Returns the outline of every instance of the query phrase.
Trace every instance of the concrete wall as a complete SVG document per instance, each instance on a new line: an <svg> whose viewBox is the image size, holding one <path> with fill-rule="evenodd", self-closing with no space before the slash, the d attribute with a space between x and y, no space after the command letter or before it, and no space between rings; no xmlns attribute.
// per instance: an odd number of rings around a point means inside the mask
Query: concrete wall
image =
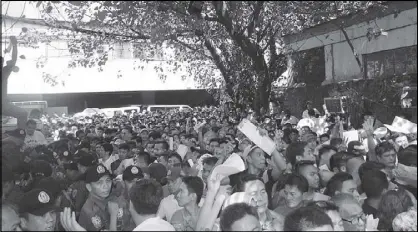
<svg viewBox="0 0 418 232"><path fill-rule="evenodd" d="M362 60L362 55L387 50L410 46L417 45L417 8L403 11L398 14L397 17L393 14L380 18L351 26L345 29L355 49L360 55L361 62ZM323 46L325 51L326 79L322 84L327 84L336 81L345 81L353 79L362 78L363 76L351 50L345 39L343 34L339 29L322 35L313 36L307 39L287 44L290 48L300 51ZM369 28L380 28L387 32L387 36L382 35L375 39L368 41L366 35Z"/></svg>

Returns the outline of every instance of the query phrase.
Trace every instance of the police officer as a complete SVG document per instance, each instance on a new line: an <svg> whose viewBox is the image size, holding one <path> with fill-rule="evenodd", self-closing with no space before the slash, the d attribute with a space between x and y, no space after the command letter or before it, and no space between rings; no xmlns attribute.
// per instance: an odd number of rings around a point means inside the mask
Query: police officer
<svg viewBox="0 0 418 232"><path fill-rule="evenodd" d="M89 192L89 195L86 201L81 210L79 218L79 224L83 227L88 231L98 231L106 229L109 229L110 223L110 215L107 210L108 198L110 194L112 186L112 178L110 173L104 165L100 164L92 167L88 169L85 175L85 179L86 187Z"/></svg>
<svg viewBox="0 0 418 232"><path fill-rule="evenodd" d="M109 214L115 213L116 214L116 223L113 224L116 225L116 228L110 228L111 230L124 231L132 231L136 227L134 222L130 214L129 209L129 202L130 200L129 195L129 191L135 182L143 178L144 176L139 166L128 166L124 171L122 175L123 181L123 194L116 197L110 197L110 201L117 203L117 212L110 212L113 208L109 207ZM111 219L115 220L112 216ZM116 206L114 210L116 211Z"/></svg>
<svg viewBox="0 0 418 232"><path fill-rule="evenodd" d="M56 212L57 208L54 204L55 200L51 194L45 189L40 188L36 188L24 194L24 195L19 205L19 212L21 216L21 225L23 230L30 231L54 231L56 227L57 222L56 217Z"/></svg>
<svg viewBox="0 0 418 232"><path fill-rule="evenodd" d="M68 187L66 193L65 191L64 196L61 207L71 207L75 211L77 216L78 216L89 195L89 192L86 187L85 176L88 169L89 168L94 166L95 162L94 156L91 154L81 150L75 155L77 155L74 160L74 164L79 172L79 177Z"/></svg>

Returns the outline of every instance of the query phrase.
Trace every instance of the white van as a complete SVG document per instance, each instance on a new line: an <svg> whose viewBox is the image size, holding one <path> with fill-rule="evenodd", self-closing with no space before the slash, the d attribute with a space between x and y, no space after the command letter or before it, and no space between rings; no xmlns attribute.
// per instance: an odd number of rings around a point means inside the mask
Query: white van
<svg viewBox="0 0 418 232"><path fill-rule="evenodd" d="M147 111L150 112L154 112L158 110L169 111L167 110L178 109L181 111L186 109L188 110L192 110L192 108L190 106L186 105L151 105L147 107Z"/></svg>
<svg viewBox="0 0 418 232"><path fill-rule="evenodd" d="M141 108L138 106L131 106L127 107L123 107L117 108L123 112L123 114L128 114L134 112L139 113L141 112Z"/></svg>
<svg viewBox="0 0 418 232"><path fill-rule="evenodd" d="M101 109L104 113L107 118L111 118L117 115L122 115L123 113L123 111L119 108L105 108Z"/></svg>

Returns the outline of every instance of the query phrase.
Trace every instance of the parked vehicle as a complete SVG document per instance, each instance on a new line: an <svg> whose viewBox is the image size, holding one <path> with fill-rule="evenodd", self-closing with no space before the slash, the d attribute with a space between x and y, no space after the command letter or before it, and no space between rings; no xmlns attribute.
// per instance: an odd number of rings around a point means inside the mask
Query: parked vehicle
<svg viewBox="0 0 418 232"><path fill-rule="evenodd" d="M186 105L151 105L147 107L147 111L150 112L154 112L158 110L162 110L165 111L175 109L179 109L180 111L185 110L192 110L192 108L190 106Z"/></svg>

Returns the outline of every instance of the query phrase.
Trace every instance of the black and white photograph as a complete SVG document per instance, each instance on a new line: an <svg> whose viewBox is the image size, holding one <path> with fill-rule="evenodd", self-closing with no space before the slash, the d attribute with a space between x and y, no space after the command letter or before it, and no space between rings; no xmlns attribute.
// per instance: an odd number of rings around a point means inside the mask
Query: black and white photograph
<svg viewBox="0 0 418 232"><path fill-rule="evenodd" d="M417 1L1 1L2 125L1 161L2 178L1 231L417 231Z"/></svg>

